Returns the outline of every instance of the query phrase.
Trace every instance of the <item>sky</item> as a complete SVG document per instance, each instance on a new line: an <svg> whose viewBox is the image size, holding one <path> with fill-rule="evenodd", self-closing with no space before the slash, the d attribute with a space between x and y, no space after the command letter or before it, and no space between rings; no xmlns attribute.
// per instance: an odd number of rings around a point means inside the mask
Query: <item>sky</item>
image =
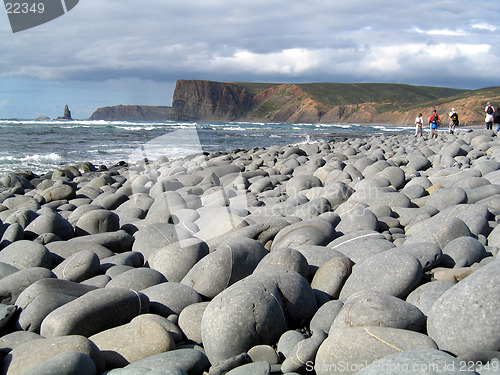
<svg viewBox="0 0 500 375"><path fill-rule="evenodd" d="M61 17L31 29L15 33L11 30L5 8L0 8L0 118L33 118L44 115L54 118L63 114L64 105L68 104L74 118L87 118L99 107L123 104L170 105L177 79L201 79L229 82L273 82L294 83L317 82L382 82L473 89L500 85L500 22L500 2L496 0L437 0L429 1L397 0L80 0L77 6Z"/></svg>

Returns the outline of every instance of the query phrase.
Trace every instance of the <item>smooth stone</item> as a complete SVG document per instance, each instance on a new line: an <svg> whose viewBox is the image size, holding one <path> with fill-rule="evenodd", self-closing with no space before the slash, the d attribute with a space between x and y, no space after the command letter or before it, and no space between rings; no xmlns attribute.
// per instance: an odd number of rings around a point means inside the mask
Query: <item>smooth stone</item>
<svg viewBox="0 0 500 375"><path fill-rule="evenodd" d="M407 168L409 169L413 169L417 171L424 171L431 167L431 162L424 156L413 156L409 161L408 165L407 163Z"/></svg>
<svg viewBox="0 0 500 375"><path fill-rule="evenodd" d="M307 338L305 335L297 330L288 330L281 335L277 344L277 353L286 358L289 356L295 346L300 342Z"/></svg>
<svg viewBox="0 0 500 375"><path fill-rule="evenodd" d="M99 259L107 258L114 255L112 251L101 245L93 242L76 242L60 241L56 241L45 245L49 251L51 256L53 265L59 264L66 259L78 253L85 251L89 251L95 253Z"/></svg>
<svg viewBox="0 0 500 375"><path fill-rule="evenodd" d="M455 267L451 269L449 268L437 268L433 269L430 275L434 280L446 281L454 283L458 283L476 271L481 267L478 263L468 267Z"/></svg>
<svg viewBox="0 0 500 375"><path fill-rule="evenodd" d="M14 303L18 297L25 289L38 280L49 278L57 278L51 271L46 268L40 267L34 267L32 268L27 268L14 273L0 280L0 303L7 304L14 304Z"/></svg>
<svg viewBox="0 0 500 375"><path fill-rule="evenodd" d="M18 346L26 342L33 340L44 339L42 336L33 332L21 331L15 331L4 335L0 337L0 353L6 354L8 353Z"/></svg>
<svg viewBox="0 0 500 375"><path fill-rule="evenodd" d="M442 211L436 215L436 218L454 217L463 221L468 227L471 232L476 235L483 234L487 235L489 233L490 229L487 221L490 215L489 209L485 205L479 204L462 204L450 207Z"/></svg>
<svg viewBox="0 0 500 375"><path fill-rule="evenodd" d="M442 251L439 246L435 243L429 242L416 242L409 244L405 244L397 247L398 250L406 252L416 257L420 261L423 271L426 272L439 265L442 259Z"/></svg>
<svg viewBox="0 0 500 375"><path fill-rule="evenodd" d="M275 250L264 256L255 269L255 271L259 271L269 269L279 268L292 270L298 273L307 278L309 271L309 266L305 257L298 251L291 248L279 248Z"/></svg>
<svg viewBox="0 0 500 375"><path fill-rule="evenodd" d="M442 265L445 267L466 267L480 261L488 255L484 247L479 241L472 237L459 237L449 242L442 250L443 256Z"/></svg>
<svg viewBox="0 0 500 375"><path fill-rule="evenodd" d="M500 194L500 184L489 184L491 185L477 186L479 187L470 188L466 190L467 198L467 203L472 204L476 203L482 200L498 194Z"/></svg>
<svg viewBox="0 0 500 375"><path fill-rule="evenodd" d="M96 288L97 287L87 286L70 281L57 279L41 279L32 284L21 293L15 302L21 311L16 322L16 328L39 333L41 322L50 312Z"/></svg>
<svg viewBox="0 0 500 375"><path fill-rule="evenodd" d="M376 231L379 225L377 217L368 209L359 209L346 214L341 216L341 222L337 225L336 230L342 234L346 234L363 230Z"/></svg>
<svg viewBox="0 0 500 375"><path fill-rule="evenodd" d="M70 185L62 183L63 184L57 184L42 191L40 193L44 198L47 203L54 201L61 200L70 200L76 197L76 191L74 187Z"/></svg>
<svg viewBox="0 0 500 375"><path fill-rule="evenodd" d="M382 176L387 178L390 182L392 186L399 190L400 189L404 186L405 182L405 175L404 171L400 168L395 166L390 166L385 168L384 168L380 174L377 174L377 176Z"/></svg>
<svg viewBox="0 0 500 375"><path fill-rule="evenodd" d="M1 279L14 273L18 271L19 271L19 269L11 265L6 263L0 262L0 279Z"/></svg>
<svg viewBox="0 0 500 375"><path fill-rule="evenodd" d="M287 270L271 270L258 272L236 283L216 296L208 305L202 318L202 336L204 347L210 362L214 365L246 352L253 346L263 344L269 345L277 341L288 325L299 324L311 318L317 310L314 294L306 280L300 275L293 271Z"/></svg>
<svg viewBox="0 0 500 375"><path fill-rule="evenodd" d="M228 375L269 375L271 372L271 365L267 362L261 361L259 362L255 362L243 365L231 370L226 373Z"/></svg>
<svg viewBox="0 0 500 375"><path fill-rule="evenodd" d="M448 351L456 355L461 355L477 351L498 351L500 347L499 335L500 319L500 297L497 286L500 281L500 262L494 261L481 268L443 293L435 303L428 315L427 328L429 336L435 340L441 350Z"/></svg>
<svg viewBox="0 0 500 375"><path fill-rule="evenodd" d="M248 351L248 355L249 355L253 362L266 362L270 364L270 365L274 365L279 363L279 358L277 353L275 349L268 345L258 345L253 347Z"/></svg>
<svg viewBox="0 0 500 375"><path fill-rule="evenodd" d="M20 195L12 197L5 199L1 204L11 210L17 210L26 209L36 211L41 207L40 203L32 197L24 195Z"/></svg>
<svg viewBox="0 0 500 375"><path fill-rule="evenodd" d="M141 293L130 290L110 288L104 288L91 291L51 312L43 321L41 326L40 333L46 337L61 336L77 334L87 337L107 329L122 325L128 322L137 315L148 312L149 308L149 302L146 296Z"/></svg>
<svg viewBox="0 0 500 375"><path fill-rule="evenodd" d="M98 205L102 206L104 209L109 210L114 210L116 209L125 202L129 199L127 195L119 192L114 193L103 196L100 196L95 199L94 199L92 203Z"/></svg>
<svg viewBox="0 0 500 375"><path fill-rule="evenodd" d="M197 263L193 267L180 282L192 288L202 295L208 298L213 298L223 290L252 273L259 263L268 252L258 241L243 237L231 240L220 246L214 251L203 258Z"/></svg>
<svg viewBox="0 0 500 375"><path fill-rule="evenodd" d="M487 238L488 240L488 246L500 247L500 226L496 226L490 233Z"/></svg>
<svg viewBox="0 0 500 375"><path fill-rule="evenodd" d="M57 235L53 233L45 233L36 237L36 238L32 241L37 242L43 245L47 245L49 243L58 241L62 241L62 239Z"/></svg>
<svg viewBox="0 0 500 375"><path fill-rule="evenodd" d="M15 224L10 224L5 230L0 240L0 249L2 249L15 242L24 239L24 230L22 226L18 223L13 223Z"/></svg>
<svg viewBox="0 0 500 375"><path fill-rule="evenodd" d="M72 212L69 215L67 220L74 226L82 216L94 210L102 210L103 208L102 206L93 204L85 204L78 207Z"/></svg>
<svg viewBox="0 0 500 375"><path fill-rule="evenodd" d="M407 185L401 192L405 194L408 198L413 199L419 198L423 197L426 193L425 189L423 186L416 184L412 184L414 185Z"/></svg>
<svg viewBox="0 0 500 375"><path fill-rule="evenodd" d="M111 279L125 272L137 268L129 265L114 265L110 267L106 267L106 270L105 275L110 277Z"/></svg>
<svg viewBox="0 0 500 375"><path fill-rule="evenodd" d="M138 319L139 317L126 324L121 326L102 331L89 337L89 338L101 351L105 361L106 368L111 369L119 367L123 367L138 360L175 349L175 344L173 339L165 328L160 324L150 319Z"/></svg>
<svg viewBox="0 0 500 375"><path fill-rule="evenodd" d="M308 221L303 221L292 224L279 231L275 237L270 250L272 251L280 247L291 248L295 249L299 246L310 245L314 245L323 246L332 241L335 235L335 229L329 222L322 220L312 220Z"/></svg>
<svg viewBox="0 0 500 375"><path fill-rule="evenodd" d="M147 367L139 366L135 365L130 365L123 368L119 368L115 369L106 372L102 375L146 375L188 375L184 370L177 366L169 365L164 365L157 369L151 369Z"/></svg>
<svg viewBox="0 0 500 375"><path fill-rule="evenodd" d="M406 299L407 302L417 307L424 315L428 316L431 309L434 304L443 293L456 284L451 282L445 281L441 281L437 280L423 284L410 293Z"/></svg>
<svg viewBox="0 0 500 375"><path fill-rule="evenodd" d="M352 374L371 363L386 356L400 352L416 349L437 349L436 343L432 339L425 335L417 332L387 327L352 327L343 329L335 330L329 336L321 345L317 353L314 368L318 375L324 375L341 374L343 375Z"/></svg>
<svg viewBox="0 0 500 375"><path fill-rule="evenodd" d="M471 232L465 223L460 219L453 217L442 218L440 217L433 217L405 228L405 231L408 238L404 243L413 243L422 241L422 236L425 236L425 240L428 242L434 242L442 249L451 241L456 238L466 236L471 236Z"/></svg>
<svg viewBox="0 0 500 375"><path fill-rule="evenodd" d="M115 232L103 233L78 237L69 240L71 244L74 242L91 242L99 244L105 247L114 252L118 253L122 253L131 250L134 242L134 237L129 234L123 230L120 230Z"/></svg>
<svg viewBox="0 0 500 375"><path fill-rule="evenodd" d="M318 330L328 333L336 317L342 308L344 304L342 301L336 300L332 300L325 303L320 307L311 320L310 325L310 329L313 333Z"/></svg>
<svg viewBox="0 0 500 375"><path fill-rule="evenodd" d="M374 255L361 263L355 265L352 269L351 275L346 281L340 293L340 298L346 298L359 291L372 291L384 293L400 298L405 298L410 292L414 290L419 283L423 275L423 271L420 263L418 259L410 254L396 250L390 250Z"/></svg>
<svg viewBox="0 0 500 375"><path fill-rule="evenodd" d="M92 359L99 374L104 370L104 363L101 352L91 341L84 337L76 335L70 336L49 338L38 340L30 340L14 348L4 359L2 364L4 375L20 375L41 365L47 361L62 353L74 352L78 352L86 355Z"/></svg>
<svg viewBox="0 0 500 375"><path fill-rule="evenodd" d="M114 288L121 289L128 289L137 292L141 291L144 289L155 286L162 283L166 283L167 279L159 271L144 267L135 268L122 273L112 278L112 280L106 285L106 289Z"/></svg>
<svg viewBox="0 0 500 375"><path fill-rule="evenodd" d="M162 353L147 357L135 362L132 364L127 366L126 369L133 369L142 367L152 369L161 369L168 366L175 366L180 368L189 374L196 375L202 375L204 371L208 370L210 366L210 363L207 357L202 351L195 349L178 349Z"/></svg>
<svg viewBox="0 0 500 375"><path fill-rule="evenodd" d="M149 267L162 273L169 281L176 282L180 282L194 265L209 253L208 245L203 241L196 238L190 238L168 245L152 254L148 260Z"/></svg>
<svg viewBox="0 0 500 375"><path fill-rule="evenodd" d="M97 375L97 370L94 361L87 355L81 352L67 351L55 355L41 364L24 373L23 375L75 375L73 374Z"/></svg>
<svg viewBox="0 0 500 375"><path fill-rule="evenodd" d="M6 224L12 224L17 223L21 225L23 229L26 227L34 220L40 215L34 211L26 209L22 209L20 210L14 210L16 211L9 210L2 212L2 221ZM8 216L5 218L6 214Z"/></svg>
<svg viewBox="0 0 500 375"><path fill-rule="evenodd" d="M112 232L118 231L120 229L119 216L115 213L110 211L104 210L98 209L100 210L93 210L84 214L78 220L75 225L75 234L78 236L85 236L90 234L94 234Z"/></svg>
<svg viewBox="0 0 500 375"><path fill-rule="evenodd" d="M92 277L81 282L82 285L86 285L93 286L100 288L104 288L111 279L112 278L106 275L98 275L93 277Z"/></svg>
<svg viewBox="0 0 500 375"><path fill-rule="evenodd" d="M322 184L320 179L312 175L299 175L294 177L287 181L286 186L286 193L290 198L300 193L301 191L315 187L321 187Z"/></svg>
<svg viewBox="0 0 500 375"><path fill-rule="evenodd" d="M23 269L35 267L51 268L52 264L50 254L46 247L38 243L26 240L21 240L13 243L4 248L0 253L0 262L11 265L19 269Z"/></svg>
<svg viewBox="0 0 500 375"><path fill-rule="evenodd" d="M198 226L199 230L196 234L197 237L204 241L208 242L218 237L226 235L248 226L249 224L244 218L239 215L242 213L230 207L216 207L206 206L197 210L201 217L194 222ZM203 209L207 210L204 214L202 211Z"/></svg>
<svg viewBox="0 0 500 375"><path fill-rule="evenodd" d="M361 291L352 295L344 302L344 306L336 316L330 329L330 335L335 330L344 328L362 326L379 326L396 328L420 332L425 327L426 317L419 309L411 304L393 296L377 292L371 292Z"/></svg>
<svg viewBox="0 0 500 375"><path fill-rule="evenodd" d="M201 296L192 288L180 283L172 282L165 282L141 290L141 293L145 294L149 299L150 303L150 311L151 313L167 317L173 314L179 315L185 307L196 303L201 302Z"/></svg>
<svg viewBox="0 0 500 375"><path fill-rule="evenodd" d="M321 265L325 263L333 257L338 256L342 256L344 255L340 252L324 246L307 245L296 247L296 250L300 252L306 259L309 265L308 276L309 278L313 277Z"/></svg>
<svg viewBox="0 0 500 375"><path fill-rule="evenodd" d="M0 330L2 330L10 321L17 312L17 307L12 305L2 304L0 304Z"/></svg>
<svg viewBox="0 0 500 375"><path fill-rule="evenodd" d="M135 233L135 240L132 247L132 250L142 253L144 255L145 261L158 250L163 248L178 241L193 237L188 232L177 226L171 224L161 223L157 223L149 225Z"/></svg>
<svg viewBox="0 0 500 375"><path fill-rule="evenodd" d="M164 329L168 331L170 335L176 344L183 342L183 332L177 324L170 320L164 317L154 314L148 313L146 314L142 314L132 319L132 321L136 319L150 319L161 325Z"/></svg>
<svg viewBox="0 0 500 375"><path fill-rule="evenodd" d="M352 267L352 262L347 256L334 256L320 266L314 275L311 285L312 288L326 293L331 299L337 299L346 280L351 273Z"/></svg>
<svg viewBox="0 0 500 375"><path fill-rule="evenodd" d="M178 324L182 331L184 335L187 339L196 343L202 343L201 330L201 325L203 314L209 302L197 302L199 303L194 303L187 306L180 312L179 317Z"/></svg>
<svg viewBox="0 0 500 375"><path fill-rule="evenodd" d="M28 239L33 239L43 234L49 233L53 233L59 237L63 240L68 240L74 237L74 231L72 225L58 213L45 213L39 216L31 222L26 226L25 231L25 237Z"/></svg>
<svg viewBox="0 0 500 375"><path fill-rule="evenodd" d="M143 193L137 193L130 196L128 200L122 203L116 210L119 211L129 209L138 208L146 212L148 211L154 201L154 199L147 194Z"/></svg>
<svg viewBox="0 0 500 375"><path fill-rule="evenodd" d="M454 357L449 354L439 350L431 349L414 349L392 354L373 362L359 371L355 372L355 375L394 375L413 374L430 375L453 374L478 374L471 369L469 364Z"/></svg>
<svg viewBox="0 0 500 375"><path fill-rule="evenodd" d="M83 251L73 255L65 260L52 270L55 275L60 279L65 279L77 282L80 282L97 275L99 273L100 263L98 256L92 251Z"/></svg>
<svg viewBox="0 0 500 375"><path fill-rule="evenodd" d="M313 363L318 350L320 346L328 335L322 331L317 331L311 337L304 340L295 345L295 346L290 353L281 366L281 370L283 373L294 372L301 372L302 370L306 369L307 365Z"/></svg>
<svg viewBox="0 0 500 375"><path fill-rule="evenodd" d="M446 208L467 202L467 195L463 188L456 187L447 187L434 191L428 198L426 204L435 207L440 211Z"/></svg>
<svg viewBox="0 0 500 375"><path fill-rule="evenodd" d="M115 266L129 266L135 268L142 267L144 263L144 258L142 254L137 252L131 251L127 251L122 253L116 254L106 258L100 260L100 268L101 272L107 273L109 269ZM112 277L114 276L108 275Z"/></svg>

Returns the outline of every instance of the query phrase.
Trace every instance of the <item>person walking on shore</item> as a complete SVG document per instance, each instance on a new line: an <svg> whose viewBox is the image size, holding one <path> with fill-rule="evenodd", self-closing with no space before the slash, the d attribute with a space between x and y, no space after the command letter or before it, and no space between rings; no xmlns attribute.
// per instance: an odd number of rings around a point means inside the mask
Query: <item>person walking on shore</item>
<svg viewBox="0 0 500 375"><path fill-rule="evenodd" d="M422 130L424 122L424 120L422 116L422 113L421 113L416 117L415 122L416 129L415 132L415 136L417 136L420 134L421 137L423 135Z"/></svg>
<svg viewBox="0 0 500 375"><path fill-rule="evenodd" d="M455 108L452 108L451 112L449 114L449 120L450 118L449 126L450 134L454 134L455 127L456 128L459 124L459 120L458 115L456 112Z"/></svg>
<svg viewBox="0 0 500 375"><path fill-rule="evenodd" d="M438 114L436 109L434 109L430 117L429 118L428 123L430 126L431 135L431 139L435 137L437 138L437 129L439 125L440 121L440 118Z"/></svg>
<svg viewBox="0 0 500 375"><path fill-rule="evenodd" d="M493 117L493 121L496 125L497 123L497 134L500 130L500 105L499 105L494 112Z"/></svg>
<svg viewBox="0 0 500 375"><path fill-rule="evenodd" d="M492 130L492 125L494 120L493 115L495 111L495 108L490 104L492 103L488 102L486 108L485 106L486 118L485 116L486 129Z"/></svg>

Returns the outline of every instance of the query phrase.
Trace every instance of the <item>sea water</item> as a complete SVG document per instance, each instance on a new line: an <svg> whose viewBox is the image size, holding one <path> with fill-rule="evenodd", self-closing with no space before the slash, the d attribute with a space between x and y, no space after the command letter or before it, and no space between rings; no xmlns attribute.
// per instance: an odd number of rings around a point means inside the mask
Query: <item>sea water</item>
<svg viewBox="0 0 500 375"><path fill-rule="evenodd" d="M120 161L132 162L146 158L153 160L163 156L174 159L201 152L221 152L242 149L247 150L258 147L269 147L275 145L298 144L323 140L328 141L344 137L367 136L379 134L409 133L414 131L413 127L400 127L377 125L372 126L355 124L296 124L229 122L199 122L195 123L165 122L89 121L72 121L0 120L0 175L21 169L26 169L38 174L46 173L63 167L89 161L97 166L102 165L110 166Z"/></svg>

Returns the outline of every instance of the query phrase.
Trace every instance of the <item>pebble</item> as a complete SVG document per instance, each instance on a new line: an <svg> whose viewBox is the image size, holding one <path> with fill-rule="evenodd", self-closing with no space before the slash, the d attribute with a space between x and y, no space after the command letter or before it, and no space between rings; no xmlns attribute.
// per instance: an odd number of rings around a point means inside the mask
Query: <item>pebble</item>
<svg viewBox="0 0 500 375"><path fill-rule="evenodd" d="M425 326L426 317L417 307L396 297L378 292L371 292L360 291L350 296L345 302L343 306L334 319L329 332L332 334L334 330L350 327L363 326L361 327L372 326L390 327L421 332Z"/></svg>
<svg viewBox="0 0 500 375"><path fill-rule="evenodd" d="M419 283L423 275L423 271L420 263L418 259L409 253L399 251L397 250L390 250L374 255L363 262L353 266L351 275L346 281L340 293L340 298L347 298L359 291L372 291L385 293L400 298L405 298Z"/></svg>
<svg viewBox="0 0 500 375"><path fill-rule="evenodd" d="M430 338L424 334L412 331L387 327L356 327L334 330L322 344L319 348L315 359L314 368L318 375L343 374L352 374L363 368L367 365L386 356L397 353L415 349L437 349L436 343Z"/></svg>
<svg viewBox="0 0 500 375"><path fill-rule="evenodd" d="M433 141L411 135L352 137L295 146L278 146L190 156L179 160L160 159L95 168L90 162L40 177L25 171L0 176L0 300L3 313L0 322L0 348L4 358L4 373L70 374L75 372L121 374L230 374L305 373L315 369L317 374L353 373L362 368L332 369L338 362L369 365L359 373L373 373L379 365L418 363L449 364L471 360L492 361L498 350L496 278L498 265L500 201L500 154L496 134L480 130L461 130ZM91 337L102 350L84 337Z"/></svg>
<svg viewBox="0 0 500 375"><path fill-rule="evenodd" d="M121 325L129 321L136 316L149 311L149 302L146 296L131 290L108 288L92 290L91 291L76 299L65 304L48 314L42 322L40 330L41 336L50 337L72 335L81 335L87 337L107 329ZM120 314L115 313L120 310Z"/></svg>
<svg viewBox="0 0 500 375"><path fill-rule="evenodd" d="M500 262L494 261L475 272L444 292L436 301L429 313L427 323L428 335L435 340L441 350L445 350L457 355L468 355L476 351L496 351L500 350L498 339L500 323L499 305L500 301L499 291L497 287L500 277Z"/></svg>
<svg viewBox="0 0 500 375"><path fill-rule="evenodd" d="M153 320L147 318L139 319L140 316L130 322L121 326L102 331L91 336L89 338L101 351L104 358L106 368L111 369L119 367L123 367L138 360L175 349L175 342L167 330L159 323Z"/></svg>

